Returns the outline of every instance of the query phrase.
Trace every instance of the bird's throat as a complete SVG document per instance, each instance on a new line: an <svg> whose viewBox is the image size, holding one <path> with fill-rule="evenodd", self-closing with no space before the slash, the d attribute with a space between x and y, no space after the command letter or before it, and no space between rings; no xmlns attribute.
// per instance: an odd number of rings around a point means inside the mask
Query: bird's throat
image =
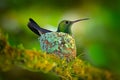
<svg viewBox="0 0 120 80"><path fill-rule="evenodd" d="M71 26L69 26L65 29L65 33L70 34L68 35L72 35L72 33Z"/></svg>
<svg viewBox="0 0 120 80"><path fill-rule="evenodd" d="M62 32L66 33L70 35L72 35L71 26L72 25L70 25L63 27L59 26L57 30L57 32Z"/></svg>

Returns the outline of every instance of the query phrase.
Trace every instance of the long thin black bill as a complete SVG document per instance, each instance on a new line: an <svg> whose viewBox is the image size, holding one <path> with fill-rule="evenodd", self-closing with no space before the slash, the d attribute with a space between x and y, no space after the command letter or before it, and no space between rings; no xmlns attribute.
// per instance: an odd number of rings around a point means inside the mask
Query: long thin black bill
<svg viewBox="0 0 120 80"><path fill-rule="evenodd" d="M84 19L80 19L73 21L72 22L74 23L85 20L89 20L89 18L82 18Z"/></svg>

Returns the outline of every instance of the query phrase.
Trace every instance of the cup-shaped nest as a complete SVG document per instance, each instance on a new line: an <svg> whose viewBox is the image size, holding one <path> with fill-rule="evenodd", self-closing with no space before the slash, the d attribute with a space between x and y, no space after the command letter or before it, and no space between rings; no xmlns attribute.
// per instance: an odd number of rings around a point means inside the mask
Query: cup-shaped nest
<svg viewBox="0 0 120 80"><path fill-rule="evenodd" d="M52 53L57 55L61 58L66 57L67 59L71 59L76 57L76 47L74 38L68 34L61 32L51 32L43 34L39 37L39 39L42 51L44 51L48 53Z"/></svg>

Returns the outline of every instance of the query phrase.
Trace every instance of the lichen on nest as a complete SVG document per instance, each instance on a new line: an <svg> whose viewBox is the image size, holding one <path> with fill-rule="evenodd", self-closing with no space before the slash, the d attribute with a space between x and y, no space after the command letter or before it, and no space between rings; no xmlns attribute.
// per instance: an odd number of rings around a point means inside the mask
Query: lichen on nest
<svg viewBox="0 0 120 80"><path fill-rule="evenodd" d="M68 34L61 32L51 32L43 34L39 37L39 39L41 47L42 50L48 53L53 53L57 55L61 58L66 57L67 59L71 59L76 57L76 47L74 38Z"/></svg>

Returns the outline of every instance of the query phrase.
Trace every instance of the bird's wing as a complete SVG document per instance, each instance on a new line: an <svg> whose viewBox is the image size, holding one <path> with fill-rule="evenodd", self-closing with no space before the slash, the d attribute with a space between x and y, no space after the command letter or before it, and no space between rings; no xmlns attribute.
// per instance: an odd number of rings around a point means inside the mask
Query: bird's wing
<svg viewBox="0 0 120 80"><path fill-rule="evenodd" d="M28 27L35 33L40 36L40 35L48 32L52 32L52 31L45 29L41 28L31 17L29 20Z"/></svg>

